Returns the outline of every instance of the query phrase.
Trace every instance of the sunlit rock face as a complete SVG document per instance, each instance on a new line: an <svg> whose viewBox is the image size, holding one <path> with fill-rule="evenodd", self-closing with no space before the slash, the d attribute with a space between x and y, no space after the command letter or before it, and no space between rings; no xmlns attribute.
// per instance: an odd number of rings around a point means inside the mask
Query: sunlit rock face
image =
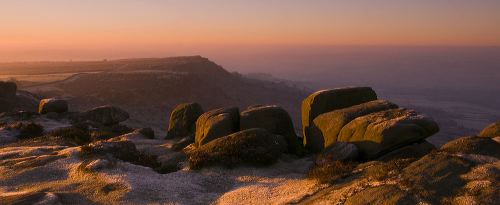
<svg viewBox="0 0 500 205"><path fill-rule="evenodd" d="M367 102L372 101L377 99L377 95L373 89L368 87L352 87L350 88L341 88L328 90L324 90L318 91L310 95L305 99L303 100L301 108L302 116L302 126L303 130L304 144L308 147L312 146L311 150L319 150L315 146L311 141L310 135L311 129L310 127L314 119L318 116L324 113L339 109L341 109Z"/></svg>
<svg viewBox="0 0 500 205"><path fill-rule="evenodd" d="M344 88L319 91L314 93L304 100L302 106L302 113L304 137L304 143L307 149L313 152L320 152L324 149L338 142L347 142L355 144L359 150L360 159L365 160L373 159L399 148L425 139L438 132L439 128L436 122L432 119L413 110L399 108L396 104L383 100L376 100L377 96L371 88L360 87L358 88Z"/></svg>
<svg viewBox="0 0 500 205"><path fill-rule="evenodd" d="M356 118L343 127L338 136L338 141L355 143L360 149L362 158L367 159L372 159L402 146L410 144L424 139L438 132L439 128L436 122L431 119L412 110L401 108L397 108L379 112Z"/></svg>
<svg viewBox="0 0 500 205"><path fill-rule="evenodd" d="M398 106L390 102L383 100L375 100L343 109L335 110L330 112L324 113L315 118L311 127L310 138L318 139L316 141L311 140L317 144L311 144L311 148L319 151L323 149L323 147L327 147L334 143L338 141L338 136L344 126L356 118L369 114L390 109L398 108Z"/></svg>
<svg viewBox="0 0 500 205"><path fill-rule="evenodd" d="M233 133L239 131L239 109L235 107L231 108L222 108L210 111L205 113L199 117L196 123L195 143L198 147L213 140Z"/></svg>

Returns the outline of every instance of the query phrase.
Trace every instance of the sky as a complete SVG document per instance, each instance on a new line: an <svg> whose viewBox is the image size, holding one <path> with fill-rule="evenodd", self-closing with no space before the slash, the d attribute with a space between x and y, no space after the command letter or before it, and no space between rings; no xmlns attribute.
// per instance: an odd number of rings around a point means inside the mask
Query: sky
<svg viewBox="0 0 500 205"><path fill-rule="evenodd" d="M0 4L0 61L68 59L82 59L157 56L181 54L201 54L205 50L235 46L258 50L271 46L412 46L500 46L500 0L494 0L268 0L264 1L248 0L87 0L3 0Z"/></svg>

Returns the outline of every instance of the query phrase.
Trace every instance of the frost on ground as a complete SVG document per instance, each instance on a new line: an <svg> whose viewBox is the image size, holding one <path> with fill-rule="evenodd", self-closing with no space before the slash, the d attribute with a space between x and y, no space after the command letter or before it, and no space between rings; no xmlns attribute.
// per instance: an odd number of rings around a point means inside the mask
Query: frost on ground
<svg viewBox="0 0 500 205"><path fill-rule="evenodd" d="M83 161L79 158L80 147L70 148L62 146L43 146L39 147L5 147L0 149L0 199L7 201L21 198L30 202L52 201L57 200L61 203L77 203L84 204L92 202L97 202L107 204L143 204L152 203L187 204L206 204L210 203L231 204L279 204L297 200L317 189L318 185L315 181L304 178L305 172L312 162L306 158L297 160L286 156L275 165L267 167L242 167L231 169L216 167L209 168L198 171L192 171L187 168L168 174L159 174L150 168L119 161L92 171L84 169L82 165L91 163Z"/></svg>
<svg viewBox="0 0 500 205"><path fill-rule="evenodd" d="M51 146L22 146L10 147L0 147L0 200L7 204L20 201L29 204L46 202L50 204L157 204L294 204L381 204L407 202L430 204L449 202L453 204L464 204L490 202L498 191L498 181L500 166L498 158L484 155L472 154L457 154L442 152L434 152L405 166L402 170L379 169L390 164L377 161L358 164L350 175L329 185L319 183L304 176L312 163L311 157L298 158L285 155L275 165L264 167L250 167L244 166L232 169L217 167L211 167L196 171L191 170L186 166L181 170L163 175L149 168L113 159L81 158L81 147ZM146 139L135 133L118 137L134 142L140 150L150 150L150 154L167 155L172 152L159 152L170 145L169 141L156 139ZM455 191L448 193L440 188L446 186ZM449 181L459 183L452 186ZM434 192L438 195L427 195Z"/></svg>

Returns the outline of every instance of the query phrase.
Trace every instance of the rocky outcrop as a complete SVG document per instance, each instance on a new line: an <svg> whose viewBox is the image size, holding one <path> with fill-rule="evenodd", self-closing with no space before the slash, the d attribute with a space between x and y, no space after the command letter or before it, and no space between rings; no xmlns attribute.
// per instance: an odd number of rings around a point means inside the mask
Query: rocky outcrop
<svg viewBox="0 0 500 205"><path fill-rule="evenodd" d="M350 142L356 144L360 150L362 159L371 159L398 148L424 139L439 131L438 124L431 119L412 110L401 108L397 108L375 113L360 117L355 119L343 127L338 136L338 141L343 142Z"/></svg>
<svg viewBox="0 0 500 205"><path fill-rule="evenodd" d="M310 138L309 137L311 132L310 127L316 117L324 113L339 109L341 109L367 102L372 101L377 99L377 96L373 89L368 87L352 87L350 88L343 88L327 90L322 90L314 93L309 96L303 100L301 108L302 116L302 123L304 142L305 145L308 146Z"/></svg>
<svg viewBox="0 0 500 205"><path fill-rule="evenodd" d="M169 121L169 125L167 137L169 138L182 137L190 136L194 135L196 128L196 122L199 116L203 114L203 110L201 106L197 103L184 103L186 104L181 104L176 107L171 113Z"/></svg>
<svg viewBox="0 0 500 205"><path fill-rule="evenodd" d="M51 99L42 99L39 104L39 108L38 111L40 114L55 113L64 113L68 111L68 104L66 100L59 99L53 98L49 98Z"/></svg>
<svg viewBox="0 0 500 205"><path fill-rule="evenodd" d="M259 106L253 106L244 111L240 115L240 126L241 130L244 130L252 128L261 128L266 130L273 134L284 136L287 141L288 145L288 149L290 153L299 154L302 152L302 146L298 139L297 135L295 133L293 123L288 113L282 108L278 106L274 105L265 106L261 105Z"/></svg>
<svg viewBox="0 0 500 205"><path fill-rule="evenodd" d="M480 132L479 136L484 137L488 137L492 138L495 137L500 136L500 121L498 121L489 125Z"/></svg>
<svg viewBox="0 0 500 205"><path fill-rule="evenodd" d="M495 141L491 138L486 137L470 136L462 137L451 141L442 146L441 150L451 153L472 154L476 154L489 156L494 157L500 159L500 143Z"/></svg>
<svg viewBox="0 0 500 205"><path fill-rule="evenodd" d="M407 146L374 161L365 162L354 167L354 171L343 177L341 183L331 184L325 189L305 198L301 203L306 204L496 204L498 200L499 187L498 179L500 167L498 152L500 144L489 138L472 136L459 138L445 145L440 149L426 153L422 153L417 149L433 150L433 146L429 146L425 141ZM343 166L337 165L333 171ZM413 155L418 152L419 156Z"/></svg>
<svg viewBox="0 0 500 205"><path fill-rule="evenodd" d="M80 114L80 120L86 121L84 120L86 120L108 126L115 125L128 119L129 119L129 114L125 111L117 107L113 106L103 106L95 108Z"/></svg>
<svg viewBox="0 0 500 205"><path fill-rule="evenodd" d="M406 187L407 193L411 193L417 198L430 204L447 204L447 202L451 204L495 204L498 199L498 171L500 167L497 159L481 160L482 155L476 155L477 158L462 154L450 154L446 152L435 152L427 155L419 160L412 163L401 171L401 183ZM392 194L391 192L386 194Z"/></svg>
<svg viewBox="0 0 500 205"><path fill-rule="evenodd" d="M245 130L223 137L214 140L197 148L187 152L189 164L192 169L199 169L206 166L219 164L229 167L233 167L240 164L261 165L267 165L276 161L282 153L287 151L287 145L286 140L282 136L271 134L266 129L254 128Z"/></svg>
<svg viewBox="0 0 500 205"><path fill-rule="evenodd" d="M312 151L317 152L321 151L325 147L327 147L336 142L337 142L337 138L342 128L347 124L356 118L373 113L386 110L391 109L397 108L398 106L390 102L383 100L376 100L372 101L350 107L329 112L321 114L313 120L308 137L308 141L307 145Z"/></svg>
<svg viewBox="0 0 500 205"><path fill-rule="evenodd" d="M304 131L304 143L307 149L316 153L320 152L325 148L337 142L345 142L354 143L360 151L360 159L365 160L373 159L399 148L421 141L439 131L439 127L435 121L428 117L409 109L399 108L396 104L383 100L376 100L377 96L371 88L362 87L360 88L347 88L319 91L311 95L303 101L302 108L302 115Z"/></svg>
<svg viewBox="0 0 500 205"><path fill-rule="evenodd" d="M233 133L239 131L239 113L238 108L222 108L214 110L205 113L200 116L196 122L195 143L196 146L200 146L209 142L213 140Z"/></svg>

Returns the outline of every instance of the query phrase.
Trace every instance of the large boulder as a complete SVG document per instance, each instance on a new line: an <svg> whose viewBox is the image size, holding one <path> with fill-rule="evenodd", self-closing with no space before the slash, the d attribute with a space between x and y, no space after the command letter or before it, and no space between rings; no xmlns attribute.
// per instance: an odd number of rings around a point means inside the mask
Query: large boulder
<svg viewBox="0 0 500 205"><path fill-rule="evenodd" d="M205 113L200 116L196 122L195 143L196 146L200 146L209 142L213 140L239 131L239 112L238 108L234 107L235 108L222 108L210 111Z"/></svg>
<svg viewBox="0 0 500 205"><path fill-rule="evenodd" d="M350 142L356 144L360 150L361 157L364 159L372 159L401 147L407 145L420 141L434 134L440 130L437 123L429 117L419 114L412 110L401 108L397 108L370 114L354 119L342 128L337 140L341 142Z"/></svg>
<svg viewBox="0 0 500 205"><path fill-rule="evenodd" d="M353 120L358 117L385 110L397 108L398 106L390 102L383 100L376 100L342 109L336 110L322 114L317 117L313 120L313 124L311 125L309 134L307 137L307 146L310 150L314 152L318 152L338 141L337 140L338 135L343 127L347 124Z"/></svg>
<svg viewBox="0 0 500 205"><path fill-rule="evenodd" d="M377 99L377 96L373 89L369 87L350 87L348 88L341 88L328 90L324 90L318 91L312 94L303 100L301 108L302 116L302 126L303 130L304 144L307 145L309 133L310 133L310 126L315 118L320 115L324 113L339 109L341 109L367 102L372 101Z"/></svg>
<svg viewBox="0 0 500 205"><path fill-rule="evenodd" d="M487 137L494 138L492 137L500 136L500 121L498 121L489 125L481 131L479 135L482 137Z"/></svg>
<svg viewBox="0 0 500 205"><path fill-rule="evenodd" d="M128 119L129 119L129 114L125 111L117 107L111 106L101 106L82 113L82 116L83 120L87 120L101 124L106 126L115 125Z"/></svg>
<svg viewBox="0 0 500 205"><path fill-rule="evenodd" d="M53 98L49 98L51 99L42 99L39 104L39 107L38 112L41 114L45 114L53 112L54 113L63 113L68 111L68 104L66 100L59 99Z"/></svg>
<svg viewBox="0 0 500 205"><path fill-rule="evenodd" d="M181 104L177 106L171 113L169 122L168 135L167 133L168 138L183 137L193 135L196 129L196 121L199 116L203 114L203 110L201 106L197 103L184 103L186 104Z"/></svg>
<svg viewBox="0 0 500 205"><path fill-rule="evenodd" d="M192 169L198 169L207 166L219 164L229 167L233 167L242 164L257 165L255 166L271 164L276 161L282 153L287 151L287 143L283 136L271 134L266 129L254 128L252 129L244 130L227 136L216 139L202 146L187 152L189 164Z"/></svg>
<svg viewBox="0 0 500 205"><path fill-rule="evenodd" d="M18 90L17 92L15 106L15 110L20 111L24 111L37 112L39 105L40 99L35 95L29 92Z"/></svg>
<svg viewBox="0 0 500 205"><path fill-rule="evenodd" d="M0 98L7 98L11 99L16 97L17 87L16 83L12 82L8 82L0 81Z"/></svg>
<svg viewBox="0 0 500 205"><path fill-rule="evenodd" d="M287 141L289 147L288 149L290 153L300 154L302 151L302 146L298 139L294 129L293 123L287 111L280 107L275 105L270 105L268 106L253 106L244 111L240 115L240 129L244 130L252 128L260 128L265 129L271 133L279 135L284 136Z"/></svg>

